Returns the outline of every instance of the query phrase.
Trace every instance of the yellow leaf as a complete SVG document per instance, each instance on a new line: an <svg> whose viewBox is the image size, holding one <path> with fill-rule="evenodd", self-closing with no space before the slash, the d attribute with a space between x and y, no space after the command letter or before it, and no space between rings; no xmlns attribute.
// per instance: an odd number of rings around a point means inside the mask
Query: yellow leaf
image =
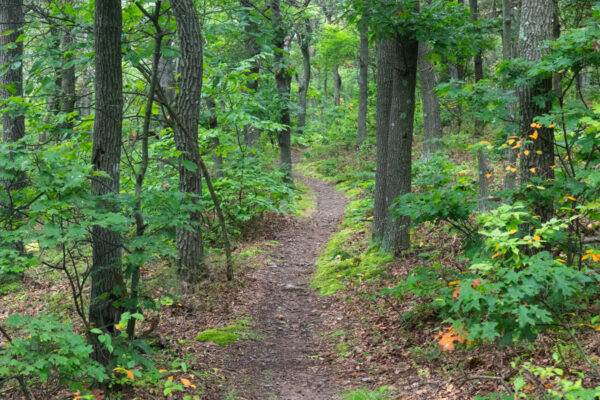
<svg viewBox="0 0 600 400"><path fill-rule="evenodd" d="M534 140L538 138L538 132L536 129L533 134L528 136L533 139L534 139Z"/></svg>
<svg viewBox="0 0 600 400"><path fill-rule="evenodd" d="M536 172L536 168L530 168L530 172L535 174Z"/></svg>
<svg viewBox="0 0 600 400"><path fill-rule="evenodd" d="M491 178L492 176L493 175L489 173L485 175L487 179L488 178Z"/></svg>
<svg viewBox="0 0 600 400"><path fill-rule="evenodd" d="M549 127L549 128L553 128L556 126L554 124L550 124Z"/></svg>
<svg viewBox="0 0 600 400"><path fill-rule="evenodd" d="M509 231L509 234L512 235L516 233L517 231L518 233L518 229L513 229Z"/></svg>
<svg viewBox="0 0 600 400"><path fill-rule="evenodd" d="M117 329L121 329L122 327L122 325L120 324L118 324L114 327Z"/></svg>
<svg viewBox="0 0 600 400"><path fill-rule="evenodd" d="M161 373L167 372L167 370L165 369L159 369L158 372Z"/></svg>
<svg viewBox="0 0 600 400"><path fill-rule="evenodd" d="M170 376L166 379L169 380L173 380L173 376Z"/></svg>
<svg viewBox="0 0 600 400"><path fill-rule="evenodd" d="M588 254L582 257L582 261L590 257L590 255Z"/></svg>
<svg viewBox="0 0 600 400"><path fill-rule="evenodd" d="M518 170L514 167L511 167L510 170L510 171L514 173Z"/></svg>
<svg viewBox="0 0 600 400"><path fill-rule="evenodd" d="M180 380L182 383L184 385L188 387L196 388L196 385L192 384L188 379L184 378L180 378Z"/></svg>
<svg viewBox="0 0 600 400"><path fill-rule="evenodd" d="M541 239L541 237L537 235L534 235L533 238L535 241L540 241Z"/></svg>
<svg viewBox="0 0 600 400"><path fill-rule="evenodd" d="M118 193L123 194L127 192L124 190L122 190Z"/></svg>
<svg viewBox="0 0 600 400"><path fill-rule="evenodd" d="M535 128L536 127L536 123L534 122L530 124L530 127Z"/></svg>
<svg viewBox="0 0 600 400"><path fill-rule="evenodd" d="M511 145L515 142L515 139L510 139L509 141L508 139L508 144Z"/></svg>
<svg viewBox="0 0 600 400"><path fill-rule="evenodd" d="M525 156L527 156L531 153L530 152L529 150L525 150L524 153Z"/></svg>
<svg viewBox="0 0 600 400"><path fill-rule="evenodd" d="M543 154L544 153L540 150L536 150L536 154L539 155Z"/></svg>
<svg viewBox="0 0 600 400"><path fill-rule="evenodd" d="M515 146L512 147L512 149L516 149L520 148L521 144L520 140L519 142L516 143Z"/></svg>
<svg viewBox="0 0 600 400"><path fill-rule="evenodd" d="M559 258L555 260L558 261L562 263L566 263L566 261L562 259Z"/></svg>
<svg viewBox="0 0 600 400"><path fill-rule="evenodd" d="M566 196L565 198L573 201L577 201L574 197L570 196Z"/></svg>
<svg viewBox="0 0 600 400"><path fill-rule="evenodd" d="M529 184L528 183L527 188L533 187L535 185L531 184Z"/></svg>
<svg viewBox="0 0 600 400"><path fill-rule="evenodd" d="M490 142L488 141L481 141L478 143L483 144L490 144Z"/></svg>
<svg viewBox="0 0 600 400"><path fill-rule="evenodd" d="M452 286L456 285L460 283L460 281L452 281L448 283L448 286Z"/></svg>

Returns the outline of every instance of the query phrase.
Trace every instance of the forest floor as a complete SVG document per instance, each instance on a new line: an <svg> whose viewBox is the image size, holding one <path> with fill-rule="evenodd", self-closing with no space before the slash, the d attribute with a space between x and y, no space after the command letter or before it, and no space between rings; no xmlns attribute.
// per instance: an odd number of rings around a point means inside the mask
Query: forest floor
<svg viewBox="0 0 600 400"><path fill-rule="evenodd" d="M332 184L315 179L295 176L315 194L316 207L309 216L299 217L288 220L274 236L277 243L271 246L272 258L248 279L248 283L236 296L230 314L242 316L250 320L250 329L258 339L238 341L227 346L208 345L204 353L209 364L228 376L230 394L238 399L332 399L342 388L336 378L335 367L319 355L326 351L323 323L333 307L334 298L318 296L309 285L315 262L320 250L335 230L343 215L346 199ZM222 392L214 398L224 398Z"/></svg>

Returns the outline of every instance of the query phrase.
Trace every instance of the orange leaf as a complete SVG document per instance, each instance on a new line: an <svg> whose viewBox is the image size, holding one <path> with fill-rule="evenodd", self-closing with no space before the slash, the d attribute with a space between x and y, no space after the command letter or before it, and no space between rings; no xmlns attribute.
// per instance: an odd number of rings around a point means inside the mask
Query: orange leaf
<svg viewBox="0 0 600 400"><path fill-rule="evenodd" d="M134 375L132 371L119 367L115 368L114 367L113 371L121 371L125 372L129 379L134 379Z"/></svg>
<svg viewBox="0 0 600 400"><path fill-rule="evenodd" d="M165 369L159 369L158 372L161 373L167 372L167 370Z"/></svg>
<svg viewBox="0 0 600 400"><path fill-rule="evenodd" d="M478 278L476 280L471 283L472 288L475 289L480 286L482 285L482 281Z"/></svg>
<svg viewBox="0 0 600 400"><path fill-rule="evenodd" d="M493 259L499 256L500 254L501 256L501 252L498 252L494 254L491 258Z"/></svg>
<svg viewBox="0 0 600 400"><path fill-rule="evenodd" d="M456 286L453 292L452 297L454 301L457 301L460 294L460 286Z"/></svg>
<svg viewBox="0 0 600 400"><path fill-rule="evenodd" d="M180 378L180 380L182 383L184 385L188 387L196 388L196 385L192 384L189 379L184 378Z"/></svg>
<svg viewBox="0 0 600 400"><path fill-rule="evenodd" d="M442 350L445 351L451 352L455 349L454 342L462 343L466 343L466 337L464 337L460 334L455 331L452 326L448 328L444 328L444 330L439 332L437 337L438 345L442 346Z"/></svg>
<svg viewBox="0 0 600 400"><path fill-rule="evenodd" d="M573 201L577 201L576 198L575 198L571 196L566 196L565 198Z"/></svg>

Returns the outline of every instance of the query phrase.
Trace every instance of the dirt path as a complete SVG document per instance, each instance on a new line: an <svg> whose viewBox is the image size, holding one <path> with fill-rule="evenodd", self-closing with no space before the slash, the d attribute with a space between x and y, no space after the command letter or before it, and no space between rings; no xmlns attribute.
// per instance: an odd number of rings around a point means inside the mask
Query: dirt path
<svg viewBox="0 0 600 400"><path fill-rule="evenodd" d="M316 193L317 208L309 218L297 218L275 237L280 244L273 247L272 262L259 270L240 295L247 297L234 312L252 317L252 330L263 336L263 340L239 342L227 348L224 362L226 371L233 375L238 399L315 399L333 399L342 388L336 386L334 366L319 357L319 351L322 347L323 317L330 307L333 300L317 296L308 283L314 270L314 263L321 249L335 230L342 217L346 199L332 184L296 175L296 179L302 181Z"/></svg>

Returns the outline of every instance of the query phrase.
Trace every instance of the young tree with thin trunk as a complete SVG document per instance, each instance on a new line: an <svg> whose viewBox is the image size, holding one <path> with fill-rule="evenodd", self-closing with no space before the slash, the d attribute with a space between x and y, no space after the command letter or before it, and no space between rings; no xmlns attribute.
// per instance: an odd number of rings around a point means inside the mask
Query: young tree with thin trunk
<svg viewBox="0 0 600 400"><path fill-rule="evenodd" d="M441 112L438 96L435 90L438 83L438 78L432 62L428 60L428 56L431 50L428 42L419 42L418 67L420 85L423 108L423 149L421 159L427 162L437 152L441 150L442 133Z"/></svg>
<svg viewBox="0 0 600 400"><path fill-rule="evenodd" d="M96 110L93 133L92 162L94 170L105 174L105 177L95 177L92 181L92 193L100 199L116 196L119 192L120 167L121 157L123 108L122 87L121 46L122 25L121 0L96 0L95 5L94 45L96 74L95 89L95 98ZM119 323L122 309L115 303L119 298L116 292L124 289L123 285L121 253L121 234L106 227L92 226L92 244L93 262L91 272L91 293L89 318L94 327L110 333L116 332L115 325ZM110 359L110 354L102 344L98 343L95 334L91 338L94 345L96 360L106 365Z"/></svg>
<svg viewBox="0 0 600 400"><path fill-rule="evenodd" d="M198 15L193 0L170 0L177 27L181 57L181 75L176 102L176 108L179 120L183 126L175 125L174 132L176 148L182 152L179 167L179 189L190 196L192 202L195 206L202 193L202 172L200 167L198 135L199 113L201 101L203 72L203 52L201 31ZM190 283L197 281L204 272L202 235L201 230L201 211L197 209L190 212L189 226L176 229L176 241L178 253L177 270L180 279Z"/></svg>
<svg viewBox="0 0 600 400"><path fill-rule="evenodd" d="M502 0L502 18L503 22L502 43L502 54L504 62L512 59L514 55L516 47L514 35L515 26L514 21L513 4L513 0ZM505 173L503 187L506 190L511 190L515 188L517 174L509 169L515 167L517 160L517 150L511 146L507 146L505 153L505 158L504 169ZM512 102L508 105L511 121L516 119L516 104ZM510 140L512 136L516 137L516 132L511 129L507 132L507 140Z"/></svg>

